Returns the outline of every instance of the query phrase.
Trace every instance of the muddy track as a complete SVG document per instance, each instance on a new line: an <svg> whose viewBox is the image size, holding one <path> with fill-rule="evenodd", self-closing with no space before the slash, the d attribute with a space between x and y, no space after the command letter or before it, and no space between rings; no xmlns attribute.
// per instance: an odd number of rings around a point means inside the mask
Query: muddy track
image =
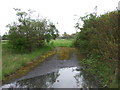
<svg viewBox="0 0 120 90"><path fill-rule="evenodd" d="M54 55L46 59L46 61L45 61L41 64L32 70L27 74L21 78L19 80L31 78L38 76L43 75L58 69L69 67L79 67L80 65L79 64L79 60L78 62L77 57L76 54L72 51L74 50L69 50L71 51L67 54L70 54L69 59L70 60L64 60L66 59L60 60L59 54L56 54L59 53L59 52L61 48L56 48L57 52L57 53Z"/></svg>
<svg viewBox="0 0 120 90"><path fill-rule="evenodd" d="M94 77L89 76L85 74L82 70L83 68L80 66L79 61L77 57L78 57L76 53L76 49L74 48L70 48L60 47L55 49L56 52L57 53L47 58L44 62L40 64L29 72L21 77L13 81L9 84L3 85L6 87L10 86L15 87L22 87L22 88L27 86L28 87L35 88L33 87L42 88L40 87L47 88L62 88L66 87L77 88L86 88L91 87L89 88L95 87L95 88L100 86L94 81Z"/></svg>

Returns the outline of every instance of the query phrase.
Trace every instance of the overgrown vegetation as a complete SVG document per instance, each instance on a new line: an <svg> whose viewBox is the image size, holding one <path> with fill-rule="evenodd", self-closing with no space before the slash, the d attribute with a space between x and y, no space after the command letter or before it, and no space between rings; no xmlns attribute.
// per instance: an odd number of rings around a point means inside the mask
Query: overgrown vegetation
<svg viewBox="0 0 120 90"><path fill-rule="evenodd" d="M48 21L45 19L32 19L31 15L32 13L31 9L30 11L29 9L27 14L27 12L24 12L19 9L15 9L15 11L17 11L16 15L18 16L18 21L8 25L6 26L10 28L8 35L9 43L11 47L12 48L16 51L23 52L30 52L38 48L45 46L46 43L50 43L48 42L52 39L56 39L58 36L58 31L55 26L52 22Z"/></svg>
<svg viewBox="0 0 120 90"><path fill-rule="evenodd" d="M79 23L75 24L78 26L75 26L81 30L78 34L75 43L74 41L75 46L79 48L80 52L86 55L86 59L82 60L81 59L81 63L83 63L87 66L87 70L91 73L96 75L99 76L103 83L103 85L105 85L108 87L118 87L118 71L119 73L118 64L118 43L119 45L118 38L118 12L116 11L111 11L113 12L109 12L103 15L97 16L96 13L92 13L83 17L81 17L81 21L82 20L84 24L83 23L83 28L81 28L79 27Z"/></svg>

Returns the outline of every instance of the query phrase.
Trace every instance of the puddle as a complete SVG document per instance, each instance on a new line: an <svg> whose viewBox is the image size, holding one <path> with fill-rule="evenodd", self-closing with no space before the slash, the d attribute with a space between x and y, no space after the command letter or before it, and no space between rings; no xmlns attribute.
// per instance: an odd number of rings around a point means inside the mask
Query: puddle
<svg viewBox="0 0 120 90"><path fill-rule="evenodd" d="M8 84L2 86L1 88L96 88L99 86L95 85L94 81L90 81L85 78L84 75L80 69L81 68L75 67L71 67L69 68L63 68L47 74L32 78L26 79L25 79L18 81Z"/></svg>
<svg viewBox="0 0 120 90"><path fill-rule="evenodd" d="M60 60L69 60L70 58L71 48L63 47L59 47L57 51L57 54Z"/></svg>

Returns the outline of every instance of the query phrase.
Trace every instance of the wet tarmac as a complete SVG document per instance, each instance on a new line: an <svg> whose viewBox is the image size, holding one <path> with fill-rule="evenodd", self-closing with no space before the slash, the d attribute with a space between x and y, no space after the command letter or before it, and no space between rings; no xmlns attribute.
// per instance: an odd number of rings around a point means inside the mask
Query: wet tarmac
<svg viewBox="0 0 120 90"><path fill-rule="evenodd" d="M94 77L92 75L92 77L88 75L84 72L82 67L80 65L76 55L74 51L73 50L70 54L70 59L68 60L59 60L58 56L57 54L49 58L44 62L37 67L32 70L24 76L11 82L12 83L5 84L1 87L0 88L96 88L100 86L94 81ZM58 49L57 49L58 51L60 50Z"/></svg>

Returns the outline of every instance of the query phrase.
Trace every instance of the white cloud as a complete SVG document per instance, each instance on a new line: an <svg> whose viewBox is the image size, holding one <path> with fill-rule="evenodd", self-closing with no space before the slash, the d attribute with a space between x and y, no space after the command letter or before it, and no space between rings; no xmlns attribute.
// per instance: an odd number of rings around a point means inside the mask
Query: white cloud
<svg viewBox="0 0 120 90"><path fill-rule="evenodd" d="M109 11L115 10L118 5L119 0L1 0L0 3L0 10L1 12L0 17L1 23L0 28L2 36L6 31L6 30L5 26L10 23L14 21L16 17L13 8L20 8L24 10L26 10L30 9L35 10L39 13L44 17L46 17L55 23L59 22L58 23L57 27L60 31L60 33L63 33L65 31L70 34L76 31L75 30L73 26L74 26L77 20L76 21L74 20L76 17L74 15L84 16L86 12L88 13L93 12L95 6L98 6L98 14L100 14Z"/></svg>

